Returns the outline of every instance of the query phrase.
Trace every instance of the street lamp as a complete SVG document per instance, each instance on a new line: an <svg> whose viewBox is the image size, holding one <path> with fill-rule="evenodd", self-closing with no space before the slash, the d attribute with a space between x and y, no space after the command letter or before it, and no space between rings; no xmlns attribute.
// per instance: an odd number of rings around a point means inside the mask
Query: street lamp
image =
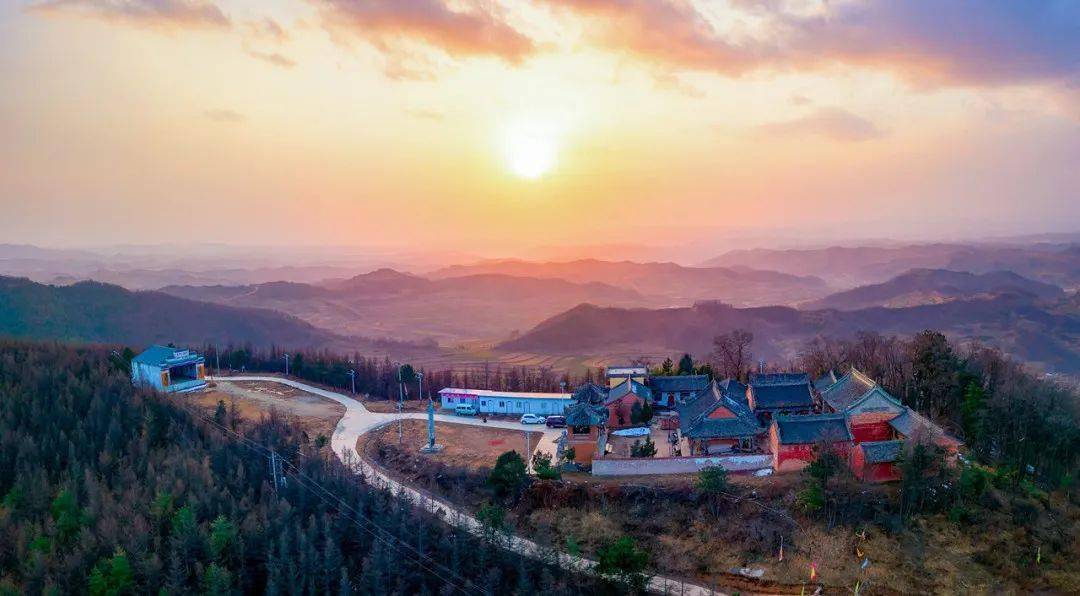
<svg viewBox="0 0 1080 596"><path fill-rule="evenodd" d="M355 383L355 376L356 372L352 368L346 373L350 376L351 382L351 388L354 395L356 394Z"/></svg>

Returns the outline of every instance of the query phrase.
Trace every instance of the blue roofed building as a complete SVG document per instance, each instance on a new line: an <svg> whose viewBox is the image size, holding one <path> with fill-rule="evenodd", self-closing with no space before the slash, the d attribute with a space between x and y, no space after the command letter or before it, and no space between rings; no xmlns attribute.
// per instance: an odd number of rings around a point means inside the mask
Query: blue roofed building
<svg viewBox="0 0 1080 596"><path fill-rule="evenodd" d="M132 382L138 386L146 387L169 393L194 391L206 386L204 357L191 350L158 345L154 345L140 353L132 360L131 367Z"/></svg>
<svg viewBox="0 0 1080 596"><path fill-rule="evenodd" d="M669 408L675 407L679 404L686 402L709 385L709 377L705 375L676 375L672 376L652 376L648 378L648 385L652 392L655 403L659 406Z"/></svg>
<svg viewBox="0 0 1080 596"><path fill-rule="evenodd" d="M808 373L770 373L751 376L747 396L748 405L757 415L764 425L778 415L802 414L813 414L816 404Z"/></svg>

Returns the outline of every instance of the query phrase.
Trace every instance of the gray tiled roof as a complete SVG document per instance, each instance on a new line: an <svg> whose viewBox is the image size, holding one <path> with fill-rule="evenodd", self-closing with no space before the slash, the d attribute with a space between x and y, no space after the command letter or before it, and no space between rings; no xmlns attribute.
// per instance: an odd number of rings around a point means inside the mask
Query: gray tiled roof
<svg viewBox="0 0 1080 596"><path fill-rule="evenodd" d="M747 400L747 386L736 379L729 378L717 383L725 392L727 396L748 407Z"/></svg>
<svg viewBox="0 0 1080 596"><path fill-rule="evenodd" d="M853 367L850 372L842 377L834 384L822 392L821 396L824 401L837 412L841 412L847 409L860 398L869 392L876 386L876 382Z"/></svg>
<svg viewBox="0 0 1080 596"><path fill-rule="evenodd" d="M809 373L795 372L797 373L769 373L752 375L750 379L750 384L754 386L779 385L809 384Z"/></svg>
<svg viewBox="0 0 1080 596"><path fill-rule="evenodd" d="M733 438L753 436L763 432L752 412L742 403L733 399L714 381L688 402L678 407L681 435L691 438ZM708 418L708 414L723 406L734 414L734 418Z"/></svg>
<svg viewBox="0 0 1080 596"><path fill-rule="evenodd" d="M609 390L604 401L605 405L611 403L625 396L631 392L645 400L652 400L652 393L648 387L634 380L630 379L619 384Z"/></svg>
<svg viewBox="0 0 1080 596"><path fill-rule="evenodd" d="M910 407L906 407L904 412L889 421L890 426L900 434L907 438L917 438L922 435L931 440L937 445L945 447L958 447L964 443L948 434L941 427L914 411Z"/></svg>
<svg viewBox="0 0 1080 596"><path fill-rule="evenodd" d="M751 390L753 393L755 410L766 409L806 407L812 407L814 402L808 382L804 381L797 384L771 384L757 385L751 382Z"/></svg>
<svg viewBox="0 0 1080 596"><path fill-rule="evenodd" d="M773 420L777 427L778 439L781 444L810 444L822 441L828 442L847 441L853 440L845 415L841 414L818 414L801 416L781 416Z"/></svg>
<svg viewBox="0 0 1080 596"><path fill-rule="evenodd" d="M812 382L815 389L820 392L824 391L836 383L838 379L834 371L830 370Z"/></svg>
<svg viewBox="0 0 1080 596"><path fill-rule="evenodd" d="M606 408L590 405L586 403L576 403L567 409L565 416L567 426L596 426L605 423L608 417L608 412Z"/></svg>
<svg viewBox="0 0 1080 596"><path fill-rule="evenodd" d="M573 398L579 402L594 404L602 404L608 395L608 388L592 383L587 383L574 390L573 394Z"/></svg>
<svg viewBox="0 0 1080 596"><path fill-rule="evenodd" d="M899 440L893 440L889 441L884 441L864 442L859 445L864 454L864 459L865 463L885 463L897 461L900 457L903 441Z"/></svg>
<svg viewBox="0 0 1080 596"><path fill-rule="evenodd" d="M679 375L677 376L658 376L650 377L648 382L651 389L655 392L677 392L692 391L696 392L705 389L709 383L709 377L706 375Z"/></svg>

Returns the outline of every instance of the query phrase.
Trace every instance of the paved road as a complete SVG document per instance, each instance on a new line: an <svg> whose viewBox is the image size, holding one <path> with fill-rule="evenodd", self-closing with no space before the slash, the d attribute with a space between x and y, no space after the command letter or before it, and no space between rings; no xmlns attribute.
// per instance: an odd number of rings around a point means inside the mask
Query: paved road
<svg viewBox="0 0 1080 596"><path fill-rule="evenodd" d="M481 524L465 511L395 480L378 468L356 455L355 446L360 436L374 429L398 421L399 415L372 412L366 409L360 401L339 393L322 389L287 378L268 376L231 376L217 378L221 381L245 381L276 382L317 395L341 404L346 407L346 413L339 422L331 440L332 447L342 461L370 482L385 487L394 493L405 496L452 524L477 534L481 531ZM690 596L727 596L701 586L684 583L678 580L657 576L650 579L649 589L654 592ZM435 414L436 421L523 430L543 430L547 439L552 433L556 436L561 432L534 425L523 425L517 422L489 420L486 424L475 418ZM508 549L532 558L540 558L551 555L534 542L515 536L509 536L505 545ZM587 571L595 566L595 561L558 552L559 559L563 567ZM403 413L402 418L426 419L426 413Z"/></svg>

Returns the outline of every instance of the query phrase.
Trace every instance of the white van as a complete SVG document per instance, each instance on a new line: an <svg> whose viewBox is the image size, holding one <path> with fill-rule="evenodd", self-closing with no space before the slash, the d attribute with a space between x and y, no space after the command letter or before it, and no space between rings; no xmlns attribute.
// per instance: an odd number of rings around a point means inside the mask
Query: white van
<svg viewBox="0 0 1080 596"><path fill-rule="evenodd" d="M474 416L478 414L478 410L474 405L470 404L457 404L454 410L457 415L468 416Z"/></svg>

